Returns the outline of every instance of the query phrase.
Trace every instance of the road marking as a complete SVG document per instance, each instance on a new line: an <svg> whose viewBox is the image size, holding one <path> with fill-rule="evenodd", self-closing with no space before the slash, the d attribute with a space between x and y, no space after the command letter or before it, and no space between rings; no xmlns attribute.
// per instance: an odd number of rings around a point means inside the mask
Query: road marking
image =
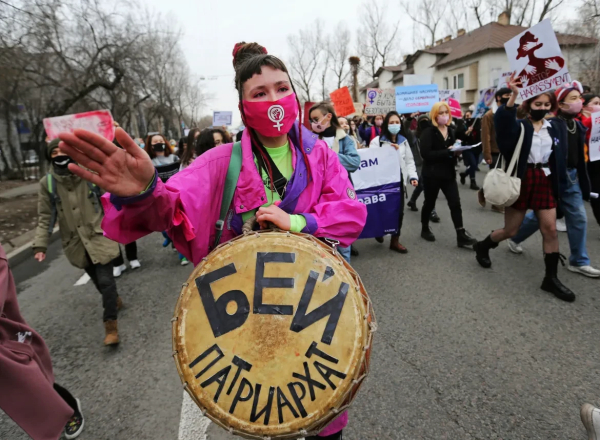
<svg viewBox="0 0 600 440"><path fill-rule="evenodd" d="M90 278L88 274L86 273L84 273L74 285L74 286L78 286L87 284L90 280Z"/></svg>
<svg viewBox="0 0 600 440"><path fill-rule="evenodd" d="M210 418L203 416L200 410L196 404L184 390L183 397L179 429L178 440L207 440L206 432L208 427L210 424Z"/></svg>

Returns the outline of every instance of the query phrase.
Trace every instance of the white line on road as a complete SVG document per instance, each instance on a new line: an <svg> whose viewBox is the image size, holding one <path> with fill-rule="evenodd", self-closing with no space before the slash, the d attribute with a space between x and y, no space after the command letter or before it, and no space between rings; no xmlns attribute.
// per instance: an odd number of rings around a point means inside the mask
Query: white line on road
<svg viewBox="0 0 600 440"><path fill-rule="evenodd" d="M88 274L86 273L84 273L74 285L74 286L78 286L87 284L90 280L90 278Z"/></svg>
<svg viewBox="0 0 600 440"><path fill-rule="evenodd" d="M184 391L181 412L178 440L207 440L206 433L208 427L210 423L210 419L202 415L201 411L188 394L188 393Z"/></svg>

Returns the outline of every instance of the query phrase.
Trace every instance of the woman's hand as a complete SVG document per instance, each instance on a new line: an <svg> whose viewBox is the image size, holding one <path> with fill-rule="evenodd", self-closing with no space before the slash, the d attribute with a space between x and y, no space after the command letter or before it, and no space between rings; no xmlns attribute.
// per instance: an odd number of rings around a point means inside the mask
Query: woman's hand
<svg viewBox="0 0 600 440"><path fill-rule="evenodd" d="M418 180L416 179L411 179L410 182L413 187L417 187L418 185Z"/></svg>
<svg viewBox="0 0 600 440"><path fill-rule="evenodd" d="M58 135L61 140L60 148L80 165L69 163L69 170L74 174L98 186L106 191L121 197L128 197L137 195L144 191L151 181L155 173L155 169L148 154L138 146L122 128L116 128L116 138L123 149L116 147L113 143L102 137L86 130L77 129L74 133L62 133Z"/></svg>
<svg viewBox="0 0 600 440"><path fill-rule="evenodd" d="M271 223L280 229L287 231L289 231L291 227L290 215L275 205L272 205L268 207L263 207L259 208L256 214L256 217L261 229L269 229L269 222Z"/></svg>
<svg viewBox="0 0 600 440"><path fill-rule="evenodd" d="M520 78L514 76L517 74L514 71L507 80L507 86L511 89L512 93L511 97L505 107L513 107L519 94L519 87L523 86Z"/></svg>
<svg viewBox="0 0 600 440"><path fill-rule="evenodd" d="M398 144L392 143L389 144L397 150L399 150L399 148L400 148Z"/></svg>
<svg viewBox="0 0 600 440"><path fill-rule="evenodd" d="M35 254L34 258L39 262L43 262L45 260L46 254L43 252L39 252Z"/></svg>

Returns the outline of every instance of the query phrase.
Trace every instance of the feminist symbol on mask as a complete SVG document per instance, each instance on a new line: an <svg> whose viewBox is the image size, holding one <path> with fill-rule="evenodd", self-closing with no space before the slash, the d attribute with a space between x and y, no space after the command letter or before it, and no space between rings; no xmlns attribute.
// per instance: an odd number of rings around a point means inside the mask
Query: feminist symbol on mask
<svg viewBox="0 0 600 440"><path fill-rule="evenodd" d="M280 132L283 125L281 121L283 120L285 115L284 108L280 105L272 105L268 110L268 116L271 121L275 123L272 127L276 127Z"/></svg>

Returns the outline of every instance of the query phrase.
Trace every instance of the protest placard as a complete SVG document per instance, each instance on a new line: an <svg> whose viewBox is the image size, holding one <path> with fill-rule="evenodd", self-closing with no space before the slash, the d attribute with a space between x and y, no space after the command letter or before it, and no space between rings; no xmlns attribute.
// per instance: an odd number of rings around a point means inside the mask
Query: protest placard
<svg viewBox="0 0 600 440"><path fill-rule="evenodd" d="M84 129L93 132L113 142L115 135L115 128L113 119L109 110L100 110L88 112L43 119L43 123L47 136L51 140L57 138L59 133L66 132L72 133L76 129Z"/></svg>
<svg viewBox="0 0 600 440"><path fill-rule="evenodd" d="M525 100L556 88L571 80L566 63L549 19L546 19L505 43L505 48L512 70L516 72L522 83L520 90L520 97Z"/></svg>
<svg viewBox="0 0 600 440"><path fill-rule="evenodd" d="M461 100L461 90L459 89L440 89L439 91L439 95L440 101L446 101L450 98L454 99L460 102Z"/></svg>
<svg viewBox="0 0 600 440"><path fill-rule="evenodd" d="M365 113L368 115L377 115L381 114L384 115L391 111L395 111L396 107L395 88L390 88L388 89L367 89L367 95Z"/></svg>
<svg viewBox="0 0 600 440"><path fill-rule="evenodd" d="M215 127L219 127L224 125L228 126L232 125L232 121L233 113L230 111L214 111L213 114L213 124L211 124Z"/></svg>
<svg viewBox="0 0 600 440"><path fill-rule="evenodd" d="M592 122L592 126L590 135L589 148L589 161L592 162L600 160L600 112L591 114Z"/></svg>
<svg viewBox="0 0 600 440"><path fill-rule="evenodd" d="M403 77L403 86L429 85L432 83L432 75L414 74L404 74Z"/></svg>
<svg viewBox="0 0 600 440"><path fill-rule="evenodd" d="M492 106L494 102L494 98L496 90L496 88L488 88L480 90L480 97L475 110L474 118L482 118L485 114Z"/></svg>
<svg viewBox="0 0 600 440"><path fill-rule="evenodd" d="M497 89L499 89L508 87L507 85L507 81L510 77L512 75L513 71L504 71L502 72L501 72L498 78Z"/></svg>
<svg viewBox="0 0 600 440"><path fill-rule="evenodd" d="M335 109L337 116L346 116L351 114L355 112L355 107L349 90L347 86L345 86L330 93L330 97Z"/></svg>
<svg viewBox="0 0 600 440"><path fill-rule="evenodd" d="M398 232L398 217L400 212L401 196L401 180L398 153L393 147L384 145L380 148L367 148L357 150L361 160L360 167L352 176L357 198L361 202L366 205L368 214L365 226L359 238L372 238Z"/></svg>
<svg viewBox="0 0 600 440"><path fill-rule="evenodd" d="M459 101L455 99L451 98L447 99L448 104L450 107L452 117L455 118L461 119L462 117L462 109Z"/></svg>
<svg viewBox="0 0 600 440"><path fill-rule="evenodd" d="M401 114L419 112L425 112L430 111L433 105L437 102L439 102L439 97L438 86L434 84L432 85L404 86L396 87L396 111Z"/></svg>

